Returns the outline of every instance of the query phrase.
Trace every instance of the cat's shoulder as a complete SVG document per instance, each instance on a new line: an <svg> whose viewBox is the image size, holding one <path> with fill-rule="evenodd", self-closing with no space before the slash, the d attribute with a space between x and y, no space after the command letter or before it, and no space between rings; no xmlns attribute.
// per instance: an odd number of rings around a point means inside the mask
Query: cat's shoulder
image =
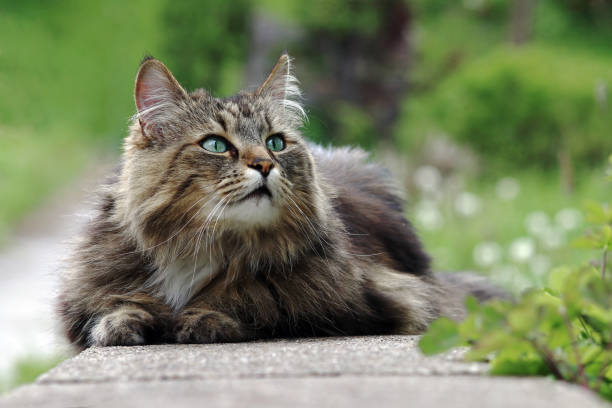
<svg viewBox="0 0 612 408"><path fill-rule="evenodd" d="M341 190L354 189L380 196L378 198L390 200L395 206L401 203L403 194L393 178L391 172L383 165L373 160L368 152L358 147L325 147L311 143L309 147L319 171L327 181Z"/></svg>
<svg viewBox="0 0 612 408"><path fill-rule="evenodd" d="M318 166L320 171L334 177L341 177L347 179L359 178L365 182L374 181L385 184L392 178L390 171L381 164L373 160L370 153L358 147L347 146L339 147L323 146L313 143L309 143L310 150Z"/></svg>

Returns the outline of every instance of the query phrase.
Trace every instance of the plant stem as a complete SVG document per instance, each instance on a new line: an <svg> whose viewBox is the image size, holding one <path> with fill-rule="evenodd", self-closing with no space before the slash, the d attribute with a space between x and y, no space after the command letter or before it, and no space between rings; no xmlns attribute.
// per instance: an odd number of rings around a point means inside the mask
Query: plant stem
<svg viewBox="0 0 612 408"><path fill-rule="evenodd" d="M603 251L602 262L602 267L601 271L602 279L605 279L605 276L607 264L607 247L605 247Z"/></svg>
<svg viewBox="0 0 612 408"><path fill-rule="evenodd" d="M606 372L609 368L610 364L612 361L612 354L607 354L605 359L601 366L597 375L598 384L597 389L599 391L604 383L605 383L605 376ZM612 351L612 340L611 342L606 344L606 346L605 350L608 351ZM612 329L610 334L612 339Z"/></svg>
<svg viewBox="0 0 612 408"><path fill-rule="evenodd" d="M565 380L564 376L559 369L556 361L552 352L542 345L540 345L536 339L528 339L536 351L541 354L544 359L544 361L550 370L553 375L559 380Z"/></svg>
<svg viewBox="0 0 612 408"><path fill-rule="evenodd" d="M574 352L576 361L576 366L578 370L574 376L573 381L580 383L582 385L588 385L588 380L584 376L584 369L585 369L580 352L578 348L578 344L575 336L573 328L565 307L561 307L560 311L567 329L569 338L570 338L572 348Z"/></svg>

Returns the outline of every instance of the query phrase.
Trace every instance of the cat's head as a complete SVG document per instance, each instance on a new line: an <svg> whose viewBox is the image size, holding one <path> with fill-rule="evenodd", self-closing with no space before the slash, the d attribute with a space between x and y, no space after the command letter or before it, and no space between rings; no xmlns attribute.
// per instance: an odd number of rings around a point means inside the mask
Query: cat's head
<svg viewBox="0 0 612 408"><path fill-rule="evenodd" d="M291 58L284 53L261 86L252 92L242 92L228 98L217 98L202 90L187 92L160 61L150 58L143 61L138 72L135 85L135 98L137 110L131 132L125 143L122 193L126 199L126 220L147 245L158 245L167 240L197 240L221 230L245 231L250 232L293 225L297 228L307 225L316 214L321 193L317 184L313 159L299 131L305 116L299 101L300 91L291 72Z"/></svg>

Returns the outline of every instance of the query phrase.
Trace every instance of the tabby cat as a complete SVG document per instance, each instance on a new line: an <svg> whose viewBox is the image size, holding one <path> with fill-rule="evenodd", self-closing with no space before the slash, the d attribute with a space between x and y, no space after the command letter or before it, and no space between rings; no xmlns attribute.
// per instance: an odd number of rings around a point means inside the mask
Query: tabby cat
<svg viewBox="0 0 612 408"><path fill-rule="evenodd" d="M77 347L148 344L164 342L197 343L238 341L274 337L422 333L432 320L442 315L461 319L463 298L470 292L483 299L500 293L471 275L433 275L429 259L402 210L402 202L386 169L368 161L367 153L355 148L322 148L304 141L299 131L305 116L297 83L291 72L291 58L282 55L265 82L255 92L242 92L230 98L215 98L202 89L187 93L160 61L148 57L142 62L135 83L136 115L125 143L122 164L117 176L102 188L95 218L90 223L63 273L58 308L68 340Z"/></svg>

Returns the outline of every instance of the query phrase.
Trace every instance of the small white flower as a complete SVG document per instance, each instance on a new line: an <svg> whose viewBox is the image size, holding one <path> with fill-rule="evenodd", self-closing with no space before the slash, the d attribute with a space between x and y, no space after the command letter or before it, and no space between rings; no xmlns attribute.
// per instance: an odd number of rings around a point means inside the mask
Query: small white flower
<svg viewBox="0 0 612 408"><path fill-rule="evenodd" d="M473 251L473 257L474 261L478 266L483 267L489 267L497 263L501 260L502 254L502 250L501 246L497 243L492 241L485 241L476 245Z"/></svg>
<svg viewBox="0 0 612 408"><path fill-rule="evenodd" d="M472 216L479 212L482 206L480 198L474 194L469 192L463 192L455 199L455 208L458 213L463 216L468 217Z"/></svg>
<svg viewBox="0 0 612 408"><path fill-rule="evenodd" d="M418 224L424 228L428 230L434 230L438 229L443 225L444 221L441 213L435 203L429 200L422 200L417 206L415 210L415 218Z"/></svg>
<svg viewBox="0 0 612 408"><path fill-rule="evenodd" d="M560 247L566 242L565 232L562 228L558 227L548 227L541 235L541 240L544 246L549 249L555 249Z"/></svg>
<svg viewBox="0 0 612 408"><path fill-rule="evenodd" d="M424 165L416 169L414 176L414 183L418 189L425 193L431 193L439 190L441 184L442 178L440 171L436 167L428 165Z"/></svg>
<svg viewBox="0 0 612 408"><path fill-rule="evenodd" d="M513 261L521 263L528 261L535 253L535 244L533 239L529 237L522 237L514 240L511 244L509 250L510 257Z"/></svg>
<svg viewBox="0 0 612 408"><path fill-rule="evenodd" d="M515 178L507 177L498 181L496 185L496 193L499 198L507 201L515 199L518 195L520 191L520 184Z"/></svg>
<svg viewBox="0 0 612 408"><path fill-rule="evenodd" d="M536 211L529 214L526 218L526 227L530 234L538 236L544 233L550 226L550 220L549 216L545 213L540 211Z"/></svg>
<svg viewBox="0 0 612 408"><path fill-rule="evenodd" d="M454 173L446 177L444 184L444 189L450 194L455 195L462 191L465 187L465 177L459 174Z"/></svg>
<svg viewBox="0 0 612 408"><path fill-rule="evenodd" d="M571 230L575 229L579 227L582 221L582 214L578 210L571 208L566 208L561 210L555 215L555 219L556 223L566 230Z"/></svg>

